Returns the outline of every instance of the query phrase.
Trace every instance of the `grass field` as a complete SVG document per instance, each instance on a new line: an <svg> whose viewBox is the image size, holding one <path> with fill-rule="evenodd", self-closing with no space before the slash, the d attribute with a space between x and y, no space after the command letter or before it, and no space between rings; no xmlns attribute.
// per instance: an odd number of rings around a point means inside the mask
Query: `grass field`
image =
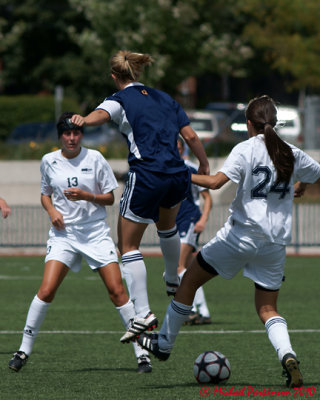
<svg viewBox="0 0 320 400"><path fill-rule="evenodd" d="M124 330L117 312L110 301L98 275L92 273L86 265L76 274L69 272L49 310L27 364L18 374L8 369L8 362L12 355L19 347L28 307L40 284L43 270L43 257L2 257L0 271L0 343L1 373L0 400L77 400L128 399L140 400L149 399L181 399L185 400L223 398L309 398L320 399L320 332L319 299L320 266L319 258L288 257L286 267L286 278L279 296L279 311L287 320L293 346L299 357L305 385L301 391L287 390L279 361L255 312L253 301L253 283L239 275L231 281L215 278L206 284L205 291L214 324L200 327L183 327L171 357L166 363L153 359L153 372L149 374L136 374L137 365L131 345L121 345L119 340ZM198 354L210 349L220 351L230 359L232 373L229 381L222 386L223 390L244 390L243 395L223 395L218 393L219 387L212 386L206 393L193 377L193 363ZM162 277L163 267L161 258L147 258L149 298L151 307L161 322L170 299L166 296ZM263 395L263 390L281 393Z"/></svg>

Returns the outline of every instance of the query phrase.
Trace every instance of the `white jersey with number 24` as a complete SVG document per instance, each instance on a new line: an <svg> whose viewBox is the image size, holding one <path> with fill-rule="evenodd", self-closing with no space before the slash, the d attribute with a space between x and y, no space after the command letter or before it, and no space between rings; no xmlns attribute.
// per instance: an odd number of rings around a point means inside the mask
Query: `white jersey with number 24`
<svg viewBox="0 0 320 400"><path fill-rule="evenodd" d="M295 158L294 172L289 184L282 183L276 184L276 171L267 151L263 135L258 135L235 146L220 170L232 181L238 184L237 194L230 207L231 216L229 218L229 222L247 226L252 235L263 235L272 242L282 244L288 244L291 239L292 217L292 208L294 193L294 183L298 181L313 183L320 178L320 165L303 151L290 144Z"/></svg>

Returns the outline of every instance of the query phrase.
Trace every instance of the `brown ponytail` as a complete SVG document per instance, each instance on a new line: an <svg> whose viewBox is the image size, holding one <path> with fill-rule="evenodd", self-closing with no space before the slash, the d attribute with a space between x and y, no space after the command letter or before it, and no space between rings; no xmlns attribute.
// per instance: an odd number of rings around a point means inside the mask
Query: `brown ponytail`
<svg viewBox="0 0 320 400"><path fill-rule="evenodd" d="M278 136L274 128L277 122L277 109L274 100L265 94L264 96L255 98L250 101L246 110L246 118L251 121L253 127L258 134L264 134L266 147L269 155L277 171L277 176L276 183L283 182L289 182L290 179L293 172L295 158L294 157L291 147Z"/></svg>
<svg viewBox="0 0 320 400"><path fill-rule="evenodd" d="M132 81L136 81L139 77L143 70L145 66L151 65L154 59L148 54L144 54L136 53L125 50L120 50L112 57L110 61L111 73L115 75L119 81L124 82Z"/></svg>

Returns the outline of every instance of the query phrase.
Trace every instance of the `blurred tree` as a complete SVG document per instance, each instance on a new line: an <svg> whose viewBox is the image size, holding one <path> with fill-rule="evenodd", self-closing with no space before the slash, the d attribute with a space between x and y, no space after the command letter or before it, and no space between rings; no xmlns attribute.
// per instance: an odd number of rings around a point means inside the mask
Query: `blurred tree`
<svg viewBox="0 0 320 400"><path fill-rule="evenodd" d="M64 86L66 96L72 96L83 102L83 107L90 110L109 93L115 90L108 71L109 57L121 48L152 54L157 61L142 79L146 84L155 85L175 95L179 83L191 76L199 76L210 73L219 76L223 82L221 98L229 99L229 77L244 77L263 72L269 65L289 78L287 82L288 89L311 87L320 87L320 55L317 46L320 33L318 0L241 0L140 0L136 2L131 0L16 0L0 0L0 91L5 94L53 92L56 85Z"/></svg>
<svg viewBox="0 0 320 400"><path fill-rule="evenodd" d="M143 79L146 84L157 85L173 94L177 90L178 84L191 75L196 76L206 72L218 73L221 77L246 75L242 64L251 56L250 49L242 43L242 39L236 35L241 21L235 12L233 0L185 0L181 1L171 0L158 0L154 1L144 0L137 2L126 0L70 0L74 7L84 14L90 23L90 27L86 27L80 34L74 33L74 39L82 49L84 57L97 65L91 71L98 71L102 64L104 68L103 73L107 74L108 66L105 60L105 55L109 56L121 48L152 54L156 58L156 62L149 73ZM100 72L100 78L105 77Z"/></svg>
<svg viewBox="0 0 320 400"><path fill-rule="evenodd" d="M306 88L320 88L320 52L319 48L320 36L320 13L319 0L242 0L238 6L248 22L245 26L243 33L243 37L250 41L254 47L264 50L264 58L267 63L284 75L288 75L293 78L286 82L288 90L299 89L302 95Z"/></svg>
<svg viewBox="0 0 320 400"><path fill-rule="evenodd" d="M1 91L7 94L17 94L26 93L35 94L41 92L53 93L54 87L58 84L65 86L72 86L78 71L81 67L82 62L80 56L81 50L69 37L68 30L70 25L82 28L86 21L81 15L70 7L67 0L26 0L22 2L18 0L12 0L8 2L4 0L0 0L0 58L2 66L1 75Z"/></svg>

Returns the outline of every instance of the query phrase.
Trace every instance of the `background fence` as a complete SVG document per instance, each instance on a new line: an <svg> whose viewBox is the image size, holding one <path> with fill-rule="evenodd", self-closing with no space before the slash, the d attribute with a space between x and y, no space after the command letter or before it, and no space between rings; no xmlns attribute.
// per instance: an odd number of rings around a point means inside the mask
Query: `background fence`
<svg viewBox="0 0 320 400"><path fill-rule="evenodd" d="M47 214L41 206L27 206L11 206L12 212L10 217L0 220L0 247L41 247L46 246L48 231L51 225ZM300 247L305 247L320 246L320 204L294 204L293 215L292 245L297 249ZM214 206L209 219L205 230L200 237L201 245L210 240L224 223L229 215L228 205L220 205ZM111 228L111 234L116 244L117 242L117 224L119 205L108 207L108 222ZM150 225L147 229L142 242L142 246L150 247L159 245L159 241L156 230L154 225Z"/></svg>

